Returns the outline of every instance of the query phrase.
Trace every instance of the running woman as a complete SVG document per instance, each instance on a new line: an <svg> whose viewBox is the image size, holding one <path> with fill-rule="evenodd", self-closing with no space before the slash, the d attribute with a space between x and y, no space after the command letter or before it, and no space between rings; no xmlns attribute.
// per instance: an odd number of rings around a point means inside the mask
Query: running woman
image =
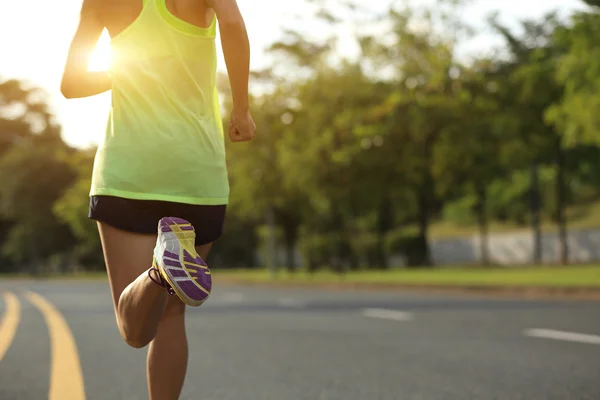
<svg viewBox="0 0 600 400"><path fill-rule="evenodd" d="M186 306L199 306L208 298L212 284L210 272L205 262L212 245L221 235L229 193L222 124L216 86L217 61L215 40L218 24L234 102L228 130L229 138L236 143L254 138L256 128L249 111L248 87L250 47L243 19L235 0L83 0L79 25L70 47L60 90L66 98L82 98L112 90L112 105L105 137L96 154L92 179L89 217L97 221L119 330L126 343L138 349L149 345L147 364L148 391L151 400L171 400L179 398L186 374L188 353L184 316ZM89 57L105 27L111 36L112 61L108 72L88 72Z"/></svg>

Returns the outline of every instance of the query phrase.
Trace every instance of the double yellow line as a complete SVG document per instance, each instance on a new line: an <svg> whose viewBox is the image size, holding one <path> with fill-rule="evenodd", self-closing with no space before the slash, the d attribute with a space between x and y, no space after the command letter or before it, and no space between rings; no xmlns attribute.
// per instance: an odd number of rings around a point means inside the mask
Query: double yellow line
<svg viewBox="0 0 600 400"><path fill-rule="evenodd" d="M4 318L0 320L0 361L3 359L15 335L20 318L20 304L17 296L10 292L4 294L5 311Z"/></svg>
<svg viewBox="0 0 600 400"><path fill-rule="evenodd" d="M85 392L82 372L75 341L66 321L56 307L43 297L33 292L25 292L25 298L43 314L49 331L51 346L51 362L50 377L49 400L85 400ZM3 295L5 307L4 317L0 319L0 362L2 361L15 336L21 316L21 306L18 298L15 294L8 292Z"/></svg>

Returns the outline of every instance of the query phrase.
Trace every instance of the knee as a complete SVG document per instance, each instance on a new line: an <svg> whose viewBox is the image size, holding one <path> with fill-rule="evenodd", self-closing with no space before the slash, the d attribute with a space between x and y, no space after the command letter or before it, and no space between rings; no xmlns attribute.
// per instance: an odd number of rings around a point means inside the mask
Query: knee
<svg viewBox="0 0 600 400"><path fill-rule="evenodd" d="M136 332L131 329L125 329L122 327L120 327L121 335L126 344L133 348L140 349L145 347L152 341L153 337L147 337L141 332Z"/></svg>
<svg viewBox="0 0 600 400"><path fill-rule="evenodd" d="M125 342L131 347L137 349L141 349L147 346L150 342L150 341L141 340L134 338L125 338Z"/></svg>
<svg viewBox="0 0 600 400"><path fill-rule="evenodd" d="M117 313L117 323L120 334L126 344L133 348L140 349L145 347L153 340L153 336L143 325L134 319L128 318L124 318L121 313Z"/></svg>
<svg viewBox="0 0 600 400"><path fill-rule="evenodd" d="M123 309L119 309L116 316L119 333L126 344L133 348L140 349L148 345L153 339L152 335L144 327L139 321L133 318L128 318Z"/></svg>
<svg viewBox="0 0 600 400"><path fill-rule="evenodd" d="M132 325L127 323L124 319L120 319L119 328L123 340L130 346L134 348L139 349L146 347L156 337L159 332L178 330L178 325L183 325L186 305L175 296L170 296L166 304L155 331L144 330L141 325Z"/></svg>

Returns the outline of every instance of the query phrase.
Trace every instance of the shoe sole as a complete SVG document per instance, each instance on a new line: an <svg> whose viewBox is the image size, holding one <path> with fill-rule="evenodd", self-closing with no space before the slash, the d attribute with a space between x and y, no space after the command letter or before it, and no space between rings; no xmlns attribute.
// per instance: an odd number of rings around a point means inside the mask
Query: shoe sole
<svg viewBox="0 0 600 400"><path fill-rule="evenodd" d="M165 279L173 289L176 295L186 304L193 307L197 307L203 304L210 295L212 287L212 280L211 273L207 265L195 250L195 231L191 223L181 218L169 217L160 220L158 226L158 240L161 244L160 249L162 254L155 255L159 269Z"/></svg>

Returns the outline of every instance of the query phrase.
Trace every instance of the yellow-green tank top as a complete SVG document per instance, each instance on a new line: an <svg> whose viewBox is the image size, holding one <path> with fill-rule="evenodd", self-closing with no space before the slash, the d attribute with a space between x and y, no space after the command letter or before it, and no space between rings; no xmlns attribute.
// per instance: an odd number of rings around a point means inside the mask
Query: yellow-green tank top
<svg viewBox="0 0 600 400"><path fill-rule="evenodd" d="M215 40L217 23L216 16L208 28L200 28L175 17L167 8L164 0L145 0L142 12L132 24L111 40L111 65L109 71L112 81L112 104L105 136L98 149L95 160L90 195L108 195L141 200L160 200L191 204L208 205L228 204L229 186L225 155L224 135L216 86L217 61Z"/></svg>

